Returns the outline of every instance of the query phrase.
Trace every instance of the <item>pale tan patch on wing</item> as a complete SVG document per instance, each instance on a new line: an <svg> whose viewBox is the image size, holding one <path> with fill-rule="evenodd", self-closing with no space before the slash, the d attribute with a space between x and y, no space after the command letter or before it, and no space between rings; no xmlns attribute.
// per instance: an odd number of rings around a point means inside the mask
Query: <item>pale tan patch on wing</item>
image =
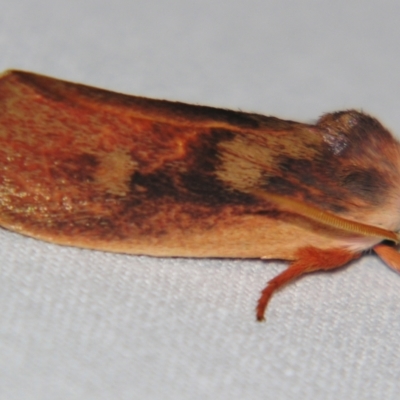
<svg viewBox="0 0 400 400"><path fill-rule="evenodd" d="M218 178L235 189L245 191L250 188L257 187L261 182L261 178L265 178L269 176L279 176L283 174L279 169L279 164L277 161L278 157L286 156L294 159L299 158L313 159L318 151L313 145L320 139L311 134L306 130L302 130L286 134L283 138L281 133L277 132L259 132L255 134L252 132L242 135L238 135L232 140L220 142L218 147L220 159L222 162L216 173Z"/></svg>
<svg viewBox="0 0 400 400"><path fill-rule="evenodd" d="M129 185L130 179L137 166L137 164L125 150L117 149L111 152L102 154L98 158L100 163L96 170L94 177L95 179L95 184L102 190L107 193L119 196L123 196L127 194L129 190Z"/></svg>
<svg viewBox="0 0 400 400"><path fill-rule="evenodd" d="M239 137L233 140L220 143L219 148L220 158L222 162L220 166L216 171L217 177L231 187L237 190L244 190L256 186L263 172L265 172L263 165L267 160L271 160L271 156L268 149L250 143L246 143Z"/></svg>

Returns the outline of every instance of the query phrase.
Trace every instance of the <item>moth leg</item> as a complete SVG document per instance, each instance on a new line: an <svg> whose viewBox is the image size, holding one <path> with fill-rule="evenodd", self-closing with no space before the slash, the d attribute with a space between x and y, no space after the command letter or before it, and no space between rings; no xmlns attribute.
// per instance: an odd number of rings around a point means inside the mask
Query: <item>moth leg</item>
<svg viewBox="0 0 400 400"><path fill-rule="evenodd" d="M264 320L265 310L273 293L284 285L293 280L306 273L322 270L329 270L341 267L343 266L353 259L358 258L360 254L341 249L330 249L324 250L309 246L299 249L296 254L296 259L289 265L287 269L269 281L265 289L263 290L256 309L256 316L258 321Z"/></svg>

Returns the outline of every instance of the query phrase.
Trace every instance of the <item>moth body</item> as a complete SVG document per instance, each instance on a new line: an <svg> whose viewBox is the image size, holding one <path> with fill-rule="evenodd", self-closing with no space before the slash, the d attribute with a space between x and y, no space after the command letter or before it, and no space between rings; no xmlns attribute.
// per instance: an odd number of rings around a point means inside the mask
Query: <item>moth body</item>
<svg viewBox="0 0 400 400"><path fill-rule="evenodd" d="M159 256L208 257L237 257L294 260L285 277L269 285L260 301L257 317L261 319L271 293L283 284L304 272L338 267L387 239L396 241L400 225L400 145L376 119L354 110L326 114L314 124L306 124L253 114L124 95L20 71L8 71L0 79L0 223L4 228L55 243L109 251ZM397 268L397 258L384 252L392 267Z"/></svg>

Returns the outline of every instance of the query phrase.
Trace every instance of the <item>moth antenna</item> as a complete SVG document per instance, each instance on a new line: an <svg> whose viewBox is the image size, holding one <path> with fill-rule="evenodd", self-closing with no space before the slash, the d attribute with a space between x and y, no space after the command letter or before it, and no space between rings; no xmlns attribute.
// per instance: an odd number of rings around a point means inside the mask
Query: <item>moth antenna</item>
<svg viewBox="0 0 400 400"><path fill-rule="evenodd" d="M257 197L274 203L281 207L289 210L312 220L318 222L327 226L332 227L348 232L371 237L377 237L383 240L390 240L397 244L400 242L400 238L398 233L374 226L361 223L344 218L310 205L298 200L291 199L287 197L275 194L267 193L261 190L252 190L249 192Z"/></svg>

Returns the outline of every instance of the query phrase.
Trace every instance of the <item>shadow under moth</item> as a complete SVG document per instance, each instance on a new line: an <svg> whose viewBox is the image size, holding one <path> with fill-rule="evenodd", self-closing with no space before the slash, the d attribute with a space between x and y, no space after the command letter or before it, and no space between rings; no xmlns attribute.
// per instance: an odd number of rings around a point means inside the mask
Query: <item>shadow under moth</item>
<svg viewBox="0 0 400 400"><path fill-rule="evenodd" d="M268 282L259 300L256 311L258 320L262 320L268 301L276 289L305 273L341 267L371 248L392 268L400 271L400 256L393 244L399 243L400 215L400 144L376 119L354 110L326 114L314 124L306 124L255 114L124 95L21 71L7 71L0 78L0 225L7 229L54 243L108 251L157 256L257 258L289 260L288 268Z"/></svg>

